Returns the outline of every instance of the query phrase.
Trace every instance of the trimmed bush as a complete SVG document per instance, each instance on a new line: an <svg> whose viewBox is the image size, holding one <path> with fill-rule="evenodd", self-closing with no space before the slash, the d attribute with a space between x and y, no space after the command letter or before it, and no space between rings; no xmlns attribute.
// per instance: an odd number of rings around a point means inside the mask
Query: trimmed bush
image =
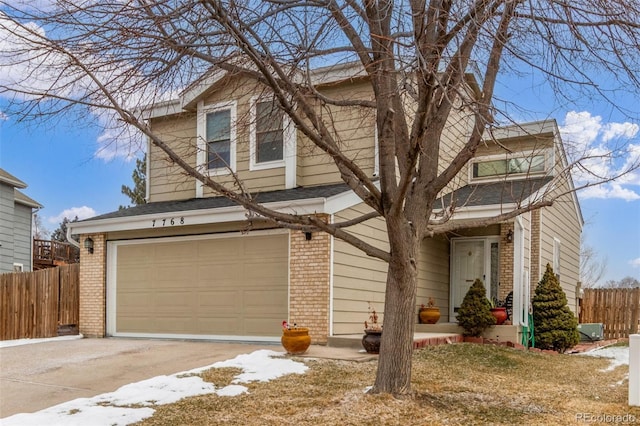
<svg viewBox="0 0 640 426"><path fill-rule="evenodd" d="M466 336L478 337L489 327L495 324L495 318L491 313L491 307L490 302L486 296L486 291L483 282L477 278L466 294L458 311L457 316L458 323L464 330L463 334Z"/></svg>
<svg viewBox="0 0 640 426"><path fill-rule="evenodd" d="M541 349L552 349L562 353L579 343L579 333L577 329L577 320L567 304L567 298L551 266L547 264L545 273L538 285L532 302L535 342L535 346Z"/></svg>

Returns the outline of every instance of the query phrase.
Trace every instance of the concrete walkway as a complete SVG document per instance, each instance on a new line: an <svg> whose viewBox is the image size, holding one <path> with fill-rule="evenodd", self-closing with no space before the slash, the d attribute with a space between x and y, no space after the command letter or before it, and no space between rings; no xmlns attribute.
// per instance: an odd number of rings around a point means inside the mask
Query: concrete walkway
<svg viewBox="0 0 640 426"><path fill-rule="evenodd" d="M56 341L0 348L0 418L23 412L33 412L81 397L90 397L115 390L124 385L162 375L166 375L201 367L232 358L240 354L252 352L259 349L284 350L279 344L257 344L105 338ZM312 345L304 357L365 361L378 359L376 355L369 355L353 348L336 348Z"/></svg>

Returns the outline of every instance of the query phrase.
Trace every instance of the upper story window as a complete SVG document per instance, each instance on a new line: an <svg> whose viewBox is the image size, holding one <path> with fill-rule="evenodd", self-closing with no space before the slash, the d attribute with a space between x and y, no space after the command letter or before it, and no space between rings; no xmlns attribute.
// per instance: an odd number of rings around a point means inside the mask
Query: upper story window
<svg viewBox="0 0 640 426"><path fill-rule="evenodd" d="M283 159L283 120L282 114L275 106L272 102L258 102L256 105L256 163L261 163L273 161L278 161Z"/></svg>
<svg viewBox="0 0 640 426"><path fill-rule="evenodd" d="M236 106L235 102L228 102L219 104L203 106L199 112L198 117L198 128L199 152L200 153L198 164L202 166L212 174L224 174L236 170L236 136L235 132Z"/></svg>
<svg viewBox="0 0 640 426"><path fill-rule="evenodd" d="M512 175L525 175L546 172L546 161L544 153L538 155L516 156L509 158L482 160L476 161L472 163L472 178L483 178L498 177Z"/></svg>
<svg viewBox="0 0 640 426"><path fill-rule="evenodd" d="M254 98L251 103L250 142L250 165L252 170L256 170L279 167L285 166L285 161L287 146L294 143L293 127L289 119L278 107L276 101L272 99Z"/></svg>

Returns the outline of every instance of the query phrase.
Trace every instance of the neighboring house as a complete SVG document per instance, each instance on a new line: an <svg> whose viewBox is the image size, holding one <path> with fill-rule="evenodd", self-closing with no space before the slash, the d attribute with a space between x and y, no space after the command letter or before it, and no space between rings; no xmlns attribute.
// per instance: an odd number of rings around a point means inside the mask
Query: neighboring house
<svg viewBox="0 0 640 426"><path fill-rule="evenodd" d="M387 263L370 257L345 242L323 233L308 233L274 227L190 178L155 146L148 145L147 204L68 224L74 234L80 234L81 253L80 332L87 336L133 336L278 341L281 323L283 319L310 327L315 343L327 342L328 337L362 332L369 302L383 313ZM209 76L186 90L179 99L159 105L149 112L149 123L181 156L209 174L231 181L223 163L228 163L248 190L267 206L281 211L321 215L335 221L348 220L371 210L344 184L328 156L313 147L282 113L272 114L270 99L250 81L219 72ZM472 228L451 235L425 239L420 259L418 305L432 295L443 313L440 323L455 323L455 312L472 280L483 278L489 296L504 299L512 290L514 295L514 325L509 328L517 332L526 321L532 291L549 262L554 266L574 311L579 273L579 249L582 220L577 198L570 193L551 206L493 226ZM442 196L443 209L454 200L457 210L452 220L493 216L520 200L532 199L554 191L572 190L572 183L557 178L567 163L555 121L546 121L498 129L478 152L476 158L451 186L452 193ZM342 136L343 149L372 177L377 176L377 150L373 115L348 107L324 107ZM315 71L316 89L327 95L348 98L350 94L371 91L364 76L342 65ZM470 130L468 117L458 111L450 119L441 156L448 160ZM349 229L363 238L384 248L387 238L383 220L377 217ZM513 153L505 155L504 145Z"/></svg>
<svg viewBox="0 0 640 426"><path fill-rule="evenodd" d="M38 209L43 206L18 190L26 188L27 184L4 170L0 168L0 273L32 271L32 229L34 209Z"/></svg>

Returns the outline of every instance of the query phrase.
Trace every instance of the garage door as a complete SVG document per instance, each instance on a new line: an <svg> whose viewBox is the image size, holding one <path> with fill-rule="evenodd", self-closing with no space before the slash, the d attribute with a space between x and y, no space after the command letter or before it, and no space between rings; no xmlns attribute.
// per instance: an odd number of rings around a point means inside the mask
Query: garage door
<svg viewBox="0 0 640 426"><path fill-rule="evenodd" d="M280 322L287 318L288 264L288 234L239 236L237 234L231 237L198 239L141 240L116 243L116 262L115 297L108 299L115 302L115 311L112 316L114 335L152 335L205 337L228 336L280 336Z"/></svg>

